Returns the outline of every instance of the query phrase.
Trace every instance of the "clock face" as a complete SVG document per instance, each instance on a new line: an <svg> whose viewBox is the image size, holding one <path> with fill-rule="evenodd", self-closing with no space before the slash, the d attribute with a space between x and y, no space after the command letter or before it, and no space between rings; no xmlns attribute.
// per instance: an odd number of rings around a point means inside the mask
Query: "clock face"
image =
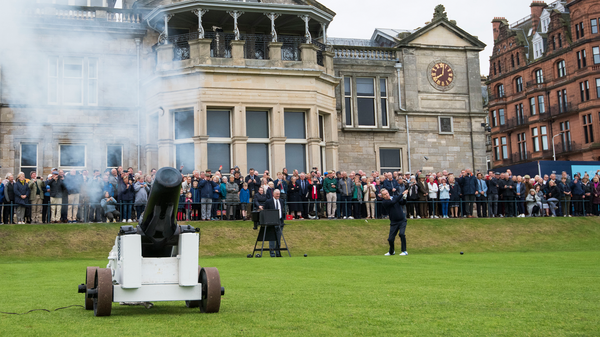
<svg viewBox="0 0 600 337"><path fill-rule="evenodd" d="M450 85L454 79L454 75L452 69L447 63L440 62L433 65L431 72L431 77L434 83L441 87L446 87Z"/></svg>

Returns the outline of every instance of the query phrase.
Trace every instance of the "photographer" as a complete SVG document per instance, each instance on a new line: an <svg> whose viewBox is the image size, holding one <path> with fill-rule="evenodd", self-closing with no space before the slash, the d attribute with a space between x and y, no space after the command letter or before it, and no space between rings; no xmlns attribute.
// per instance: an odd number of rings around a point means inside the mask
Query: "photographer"
<svg viewBox="0 0 600 337"><path fill-rule="evenodd" d="M41 205L43 202L45 188L45 184L41 179L41 177L37 177L35 170L30 173L31 180L27 183L30 190L30 203L32 204L31 211L31 222L35 224L43 223L41 218L42 214L42 209Z"/></svg>
<svg viewBox="0 0 600 337"><path fill-rule="evenodd" d="M51 217L50 215L52 223L59 223L61 218L62 204L63 194L66 193L65 188L63 181L64 178L60 177L58 171L52 171L52 177L45 182L50 188Z"/></svg>
<svg viewBox="0 0 600 337"><path fill-rule="evenodd" d="M120 212L116 210L116 206L117 202L114 198L110 196L108 192L105 192L104 197L101 202L101 207L103 208L105 216L107 217L107 222L112 222L119 221L120 213Z"/></svg>

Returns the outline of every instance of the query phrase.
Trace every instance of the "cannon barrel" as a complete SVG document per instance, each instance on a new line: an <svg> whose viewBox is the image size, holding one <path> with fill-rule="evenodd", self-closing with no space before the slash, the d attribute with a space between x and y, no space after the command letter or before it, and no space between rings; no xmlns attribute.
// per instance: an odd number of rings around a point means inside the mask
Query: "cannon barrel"
<svg viewBox="0 0 600 337"><path fill-rule="evenodd" d="M181 173L174 168L169 167L165 167L157 170L151 189L147 204L138 226L139 230L143 236L143 243L142 254L147 257L152 256L170 256L171 252L170 250L175 237L179 232L176 219L181 187Z"/></svg>

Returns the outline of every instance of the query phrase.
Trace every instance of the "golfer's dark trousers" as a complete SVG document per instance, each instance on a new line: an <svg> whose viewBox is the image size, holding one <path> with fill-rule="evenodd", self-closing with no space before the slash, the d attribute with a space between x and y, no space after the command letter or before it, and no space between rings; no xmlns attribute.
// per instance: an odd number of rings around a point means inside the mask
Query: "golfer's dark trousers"
<svg viewBox="0 0 600 337"><path fill-rule="evenodd" d="M394 255L395 249L395 244L394 246L395 236L398 234L401 240L401 252L406 251L406 243L405 230L407 225L407 221L405 220L399 223L394 223L390 224L390 230L388 240L390 247L389 253Z"/></svg>
<svg viewBox="0 0 600 337"><path fill-rule="evenodd" d="M579 216L577 215L583 215L583 199L582 195L573 195L571 201L572 206L573 204L574 213L573 215ZM588 211L587 208L586 211Z"/></svg>
<svg viewBox="0 0 600 337"><path fill-rule="evenodd" d="M352 215L350 211L351 211L352 203L352 196L348 196L341 194L340 193L341 201L341 209L340 216L342 217L346 216L350 216Z"/></svg>
<svg viewBox="0 0 600 337"><path fill-rule="evenodd" d="M487 205L487 197L482 195L478 195L476 198L477 202L477 217L481 218L486 217L487 217L487 210L488 206Z"/></svg>
<svg viewBox="0 0 600 337"><path fill-rule="evenodd" d="M281 241L281 236L283 228L285 224L284 224L282 220L280 226L276 226L275 228L276 234L276 241L269 241L270 256L273 257L281 257L281 255L280 251L275 251L272 249L280 249L281 245L280 243Z"/></svg>
<svg viewBox="0 0 600 337"><path fill-rule="evenodd" d="M514 197L510 196L505 196L504 199L505 216L509 217L513 217L515 213L514 214L515 208Z"/></svg>
<svg viewBox="0 0 600 337"><path fill-rule="evenodd" d="M474 194L464 195L464 202L465 200L464 206L463 215L472 216L473 212L473 203L475 200L475 196Z"/></svg>

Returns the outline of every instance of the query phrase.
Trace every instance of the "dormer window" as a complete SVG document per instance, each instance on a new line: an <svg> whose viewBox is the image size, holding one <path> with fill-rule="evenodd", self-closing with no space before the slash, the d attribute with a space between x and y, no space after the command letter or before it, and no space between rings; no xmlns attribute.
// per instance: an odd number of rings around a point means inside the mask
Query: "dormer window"
<svg viewBox="0 0 600 337"><path fill-rule="evenodd" d="M536 34L532 40L533 47L534 51L534 59L537 59L543 56L544 52L544 41L542 37L538 34Z"/></svg>
<svg viewBox="0 0 600 337"><path fill-rule="evenodd" d="M549 26L550 22L550 18L549 17L547 18L543 18L541 21L541 32L543 33L547 33L548 31Z"/></svg>

